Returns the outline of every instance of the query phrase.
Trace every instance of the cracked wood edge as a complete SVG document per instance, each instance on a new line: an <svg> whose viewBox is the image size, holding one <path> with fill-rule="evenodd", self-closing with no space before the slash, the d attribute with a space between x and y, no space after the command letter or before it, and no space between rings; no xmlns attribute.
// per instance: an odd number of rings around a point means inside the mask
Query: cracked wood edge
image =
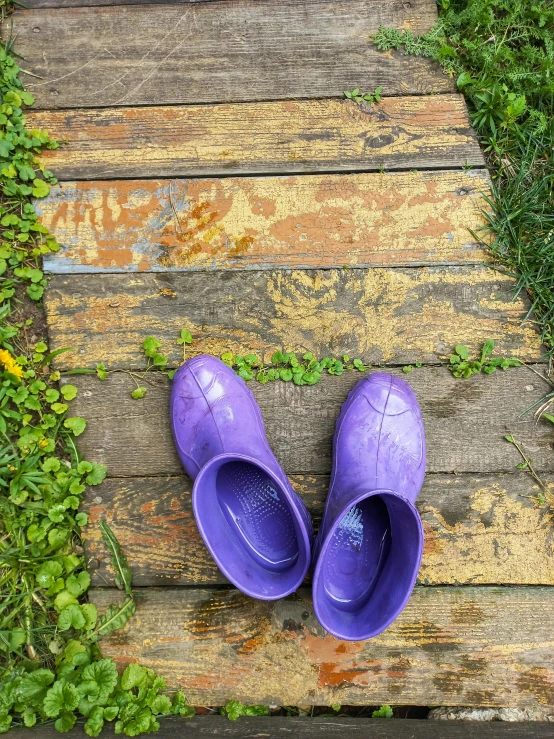
<svg viewBox="0 0 554 739"><path fill-rule="evenodd" d="M214 714L207 716L197 716L183 720L180 716L162 718L161 727L156 734L156 739L200 739L204 737L223 737L231 739L281 739L286 734L303 739L343 739L347 727L349 739L436 739L552 739L552 723L531 721L513 723L499 722L475 722L474 727L469 721L432 721L411 719L390 722L386 721L380 722L370 718L330 717L241 717L240 722L230 722L225 718ZM59 739L59 734L53 726L40 726L41 739ZM17 739L37 739L37 729L18 728ZM83 738L83 732L80 726L65 734L70 739ZM103 739L114 736L114 723L107 723L103 730Z"/></svg>
<svg viewBox="0 0 554 739"><path fill-rule="evenodd" d="M548 385L524 367L473 377L467 380L455 379L446 367L424 367L405 375L398 367L387 370L407 380L415 391L422 409L428 447L427 472L512 472L521 460L515 448L503 438L511 431L540 472L554 471L553 443L551 425L544 421L536 423L531 414L520 417L521 412L548 393ZM87 428L77 441L84 457L107 465L110 477L128 477L182 475L182 469L175 451L169 421L169 380L164 375L148 373L143 382L148 391L142 400L133 400L130 395L135 386L134 381L124 373L114 373L103 382L92 376L76 376L65 379L79 388L79 394L72 404L72 413L87 418ZM248 383L261 409L269 442L280 463L288 474L328 474L331 468L331 447L335 421L348 392L364 374L349 372L339 377L324 376L319 384L312 387L298 387L290 383L278 382L261 385L255 382Z"/></svg>
<svg viewBox="0 0 554 739"><path fill-rule="evenodd" d="M437 169L471 166L484 167L484 159L469 121L465 101L459 93L436 96L385 98L377 105L358 104L347 100L315 100L166 107L120 108L84 110L29 112L26 117L29 127L48 130L52 137L63 142L59 149L42 152L41 159L62 180L211 176L217 175L286 174L313 172L344 172L360 170Z"/></svg>
<svg viewBox="0 0 554 739"><path fill-rule="evenodd" d="M488 191L488 179L484 171L466 173L448 171L382 174L318 175L296 177L232 178L215 179L69 182L55 188L47 199L40 202L41 223L55 235L62 248L58 253L44 257L44 269L51 273L179 271L218 269L324 268L349 266L420 265L487 262L487 251L471 236L486 223L481 211L487 204L481 194Z"/></svg>

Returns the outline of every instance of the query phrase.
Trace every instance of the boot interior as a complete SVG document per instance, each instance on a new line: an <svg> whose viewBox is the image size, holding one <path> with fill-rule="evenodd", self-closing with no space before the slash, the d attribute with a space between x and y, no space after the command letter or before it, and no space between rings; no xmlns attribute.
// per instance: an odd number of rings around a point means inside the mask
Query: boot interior
<svg viewBox="0 0 554 739"><path fill-rule="evenodd" d="M363 640L379 634L388 627L404 608L415 583L421 559L423 536L419 514L409 502L394 494L383 492L360 498L332 526L321 549L314 577L314 604L319 621L326 630L339 638L349 640Z"/></svg>
<svg viewBox="0 0 554 739"><path fill-rule="evenodd" d="M196 479L193 490L193 506L197 525L204 541L219 568L228 579L246 594L257 598L270 600L284 597L298 588L306 574L310 559L310 546L307 532L303 529L299 516L290 499L291 494L276 477L259 465L245 458L213 458Z"/></svg>
<svg viewBox="0 0 554 739"><path fill-rule="evenodd" d="M299 557L299 547L294 523L289 504L282 492L265 471L249 463L241 461L232 461L222 466L217 475L216 483L218 503L229 525L235 532L236 537L247 554L261 566L271 571L282 571L291 567Z"/></svg>

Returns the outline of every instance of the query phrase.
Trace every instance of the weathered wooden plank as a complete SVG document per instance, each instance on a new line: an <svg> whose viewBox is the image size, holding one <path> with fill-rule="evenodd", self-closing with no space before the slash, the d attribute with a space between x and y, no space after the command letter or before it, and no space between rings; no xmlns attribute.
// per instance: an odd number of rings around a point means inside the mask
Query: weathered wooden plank
<svg viewBox="0 0 554 739"><path fill-rule="evenodd" d="M424 523L425 549L418 580L424 585L487 585L491 584L554 585L554 553L552 549L552 515L548 505L539 506L535 497L540 489L529 475L522 473L510 475L428 475L417 504ZM216 585L228 582L218 569L205 547L195 525L191 504L191 483L187 477L108 479L100 488L88 489L85 508L89 515L89 524L85 529L86 550L94 585L113 585L113 571L97 525L100 519L107 520L125 551L133 570L133 584L138 587L172 585ZM290 478L294 487L304 500L317 529L327 494L329 479L325 476L298 475ZM554 496L554 475L544 478Z"/></svg>
<svg viewBox="0 0 554 739"><path fill-rule="evenodd" d="M385 633L365 642L344 642L326 634L314 617L309 591L302 589L293 596L278 602L254 601L236 590L168 589L143 588L137 595L137 615L121 630L101 642L104 655L113 657L121 666L136 661L153 668L166 677L169 685L182 688L192 704L219 705L231 698L250 703L284 705L365 705L392 703L407 705L494 705L522 707L554 704L554 643L549 619L540 616L551 613L554 606L554 588L425 588L417 587L404 611ZM90 597L101 609L120 596L118 590L93 590Z"/></svg>
<svg viewBox="0 0 554 739"><path fill-rule="evenodd" d="M27 116L29 126L48 130L55 139L67 140L58 150L42 152L42 159L62 180L108 178L180 177L271 173L286 174L305 172L339 172L364 170L462 167L467 164L483 167L484 160L469 122L465 104L461 95L440 95L431 97L384 98L379 105L361 105L345 100L312 100L215 105L31 112Z"/></svg>
<svg viewBox="0 0 554 739"><path fill-rule="evenodd" d="M446 367L425 367L406 375L394 367L386 370L406 378L415 390L422 408L428 447L427 472L511 472L520 461L517 450L503 438L509 429L522 444L538 470L554 472L551 425L544 421L537 424L530 413L520 419L519 414L549 391L548 386L524 367L463 380L453 378ZM168 413L169 382L166 377L150 373L142 382L148 389L144 399L134 401L129 394L135 386L131 378L124 373L111 375L103 382L88 376L67 378L81 390L72 407L72 412L88 419L87 429L79 439L79 446L85 457L107 465L110 476L162 476L183 474L171 436ZM317 386L300 388L291 383L249 384L261 408L270 444L288 474L324 474L330 472L332 435L336 418L348 392L360 377L360 373L350 372L340 377L325 376Z"/></svg>
<svg viewBox="0 0 554 739"><path fill-rule="evenodd" d="M414 720L377 721L370 718L276 717L247 717L233 723L222 717L211 715L184 719L177 717L162 717L160 730L156 734L156 739L199 739L203 737L223 737L231 739L280 739L286 735L308 739L342 739L347 727L349 739L552 739L552 725L546 722L494 723ZM36 739L40 733L41 739L59 739L59 734L53 726L38 726L31 729L18 729L14 735L18 739ZM82 738L86 735L78 725L66 735L69 739ZM114 723L104 725L102 737L114 737Z"/></svg>
<svg viewBox="0 0 554 739"><path fill-rule="evenodd" d="M103 6L130 5L183 4L201 2L213 2L217 1L221 2L223 0L26 0L25 7L29 9L50 8L71 8L80 7Z"/></svg>
<svg viewBox="0 0 554 739"><path fill-rule="evenodd" d="M381 85L388 95L452 92L454 84L431 60L420 58L406 60L400 53L380 53L369 39L381 25L406 28L425 33L436 21L436 8L427 0L381 2L377 0L258 0L252 2L188 3L184 5L141 5L66 9L62 15L54 9L20 11L16 18L16 50L25 60L25 69L34 75L25 79L26 87L35 95L39 108L65 108L184 103L235 102L272 99L336 97L362 83L370 90Z"/></svg>
<svg viewBox="0 0 554 739"><path fill-rule="evenodd" d="M203 179L168 181L72 182L55 189L47 200L40 202L41 222L55 234L63 250L44 259L45 270L52 273L171 271L284 268L478 263L487 260L486 253L469 231L476 232L485 222L480 210L487 204L480 194L489 188L484 170L467 173L449 171L283 177Z"/></svg>
<svg viewBox="0 0 554 739"><path fill-rule="evenodd" d="M466 343L475 354L489 337L497 341L497 351L531 361L540 357L540 347L533 324L522 322L529 309L527 295L514 299L514 279L485 266L472 267L336 269L332 270L216 271L185 273L104 274L52 276L45 304L53 347L77 347L79 351L63 353L58 359L58 367L94 366L101 361L113 368L144 368L146 361L141 344L149 334L159 339L172 367L182 362L182 349L175 342L183 327L189 328L195 340L191 353L256 353L268 361L276 349L325 354L359 356L371 363L401 364L418 361L435 362L449 354L458 342Z"/></svg>
<svg viewBox="0 0 554 739"><path fill-rule="evenodd" d="M408 720L378 721L370 718L276 717L247 717L233 723L222 717L212 715L184 719L177 717L162 717L160 730L156 734L156 739L199 739L203 737L222 737L232 739L282 739L283 735L309 739L342 739L347 728L349 739L552 739L552 724L544 722L505 723L501 722L485 723L481 722ZM13 734L18 739L36 739L40 735L41 739L59 739L59 734L53 726L38 726L31 729L19 729ZM66 735L68 739L83 738L85 734L80 726L76 727ZM104 725L102 737L114 737L114 723Z"/></svg>

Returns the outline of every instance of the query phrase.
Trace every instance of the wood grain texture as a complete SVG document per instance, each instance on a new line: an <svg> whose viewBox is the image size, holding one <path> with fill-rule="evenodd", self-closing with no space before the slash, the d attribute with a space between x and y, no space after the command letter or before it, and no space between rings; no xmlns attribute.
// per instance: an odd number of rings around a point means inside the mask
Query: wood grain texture
<svg viewBox="0 0 554 739"><path fill-rule="evenodd" d="M520 460L518 453L503 437L509 429L522 444L538 470L554 472L553 438L551 425L544 421L537 424L529 414L520 419L519 414L549 391L548 386L524 367L463 380L454 378L446 367L425 367L406 375L394 367L387 370L407 379L416 393L421 406L426 430L428 472L512 472ZM72 406L72 413L87 418L87 429L77 442L84 457L107 465L110 477L182 475L182 469L174 449L169 422L169 382L165 376L149 374L142 382L148 389L145 398L139 401L129 397L135 384L129 376L117 373L102 382L88 375L66 378L81 389ZM298 387L290 383L279 382L263 385L253 382L250 386L260 406L271 447L288 474L327 474L331 467L331 445L335 421L348 392L360 378L360 373L350 372L340 377L324 376L318 386Z"/></svg>
<svg viewBox="0 0 554 739"><path fill-rule="evenodd" d="M141 345L149 334L162 341L161 351L169 357L169 367L182 362L182 349L175 343L183 327L189 328L195 341L188 355L207 353L218 355L229 350L240 355L254 352L268 361L276 349L362 357L366 362L396 364L419 361L433 363L449 354L458 342L466 343L476 355L486 339L494 339L499 353L529 360L540 358L541 350L533 324L522 322L529 309L526 295L514 299L514 280L486 266L475 267L385 268L327 270L221 271L182 273L103 274L52 276L46 298L47 317L52 347L78 347L78 351L63 353L57 360L58 368L93 367L101 361L111 368L143 368L147 364Z"/></svg>
<svg viewBox="0 0 554 739"><path fill-rule="evenodd" d="M40 202L41 221L56 237L63 249L44 259L44 269L51 273L171 271L285 268L479 263L487 260L486 252L469 232L477 232L485 220L480 210L487 204L480 193L488 191L488 179L483 170L466 173L449 171L376 174L324 175L293 177L236 178L159 181L73 182L54 189L48 199Z"/></svg>
<svg viewBox="0 0 554 739"><path fill-rule="evenodd" d="M302 739L343 739L346 728L350 739L552 739L552 724L543 722L506 723L502 722L485 723L481 722L408 720L378 721L368 718L276 717L243 717L237 722L232 722L223 717L211 715L184 719L177 717L160 717L161 728L156 734L156 739L200 739L206 737L224 737L228 739L282 739L284 735ZM38 726L32 729L17 729L16 739L36 739L40 735L41 739L59 739L59 734L53 726ZM78 725L65 736L69 739L81 739L85 736L82 727ZM114 723L106 723L102 733L103 739L114 736Z"/></svg>
<svg viewBox="0 0 554 739"><path fill-rule="evenodd" d="M272 99L342 97L344 90L363 84L371 91L380 84L388 95L452 92L454 84L434 62L421 58L407 60L398 52L379 52L369 39L381 26L408 28L417 33L428 31L436 19L436 8L427 0L396 0L384 3L380 0L259 0L255 2L189 3L182 5L141 5L66 9L62 15L54 9L18 11L15 24L16 50L25 60L25 69L36 76L24 77L26 87L34 94L39 108L65 108L186 103L234 102Z"/></svg>
<svg viewBox="0 0 554 739"><path fill-rule="evenodd" d="M536 498L539 487L528 474L509 475L428 475L417 502L425 532L425 549L418 582L427 585L486 585L490 584L533 585L554 585L554 553L551 508L547 505L539 505ZM110 479L99 488L87 490L85 508L89 515L89 525L84 529L88 562L94 585L102 586L114 583L109 556L102 542L98 520L107 521L124 549L133 569L133 583L136 587L157 586L220 585L228 582L218 569L204 545L196 527L191 506L191 483L187 477ZM291 478L292 485L306 503L317 531L327 495L329 481L327 476L296 475ZM548 484L554 499L554 475L543 480Z"/></svg>
<svg viewBox="0 0 554 739"><path fill-rule="evenodd" d="M292 597L276 602L256 601L233 589L143 589L137 593L137 613L124 629L101 641L103 654L114 658L122 666L134 661L154 669L168 679L168 685L182 688L193 705L220 705L231 697L244 702L281 705L373 705L383 703L404 705L523 706L554 705L554 646L550 620L540 616L551 613L554 606L554 588L425 588L417 587L401 616L382 635L363 642L343 642L325 633L314 616L309 591L302 589ZM119 590L92 590L90 597L101 610L120 596Z"/></svg>
<svg viewBox="0 0 554 739"><path fill-rule="evenodd" d="M48 8L65 8L124 5L145 5L168 4L184 5L194 2L221 2L226 0L26 0L25 4L25 8L31 9ZM235 0L227 0L232 3Z"/></svg>
<svg viewBox="0 0 554 739"><path fill-rule="evenodd" d="M31 127L45 129L63 144L58 150L42 152L41 158L60 180L108 178L181 177L272 173L279 174L325 171L342 172L361 170L462 167L466 163L483 168L484 160L469 122L465 103L461 95L441 95L430 97L384 98L379 105L358 104L345 100L318 100L189 106L31 112L26 117Z"/></svg>

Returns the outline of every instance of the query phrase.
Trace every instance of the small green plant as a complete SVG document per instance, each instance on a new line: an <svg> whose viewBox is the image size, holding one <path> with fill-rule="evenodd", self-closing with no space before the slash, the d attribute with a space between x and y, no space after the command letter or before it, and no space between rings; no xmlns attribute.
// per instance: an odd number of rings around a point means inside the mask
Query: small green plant
<svg viewBox="0 0 554 739"><path fill-rule="evenodd" d="M499 368L505 370L511 367L516 367L521 366L521 362L515 358L493 357L491 356L494 349L494 340L488 340L483 344L480 359L470 360L468 349L465 345L459 344L455 346L455 352L451 355L449 360L450 364L449 367L455 377L463 378L467 379L474 374L478 374L482 372L486 374L492 374Z"/></svg>
<svg viewBox="0 0 554 739"><path fill-rule="evenodd" d="M345 97L354 101L359 104L363 102L372 103L378 103L382 98L382 94L383 88L379 86L375 89L373 93L362 93L359 88L355 88L354 90L350 91L344 91Z"/></svg>
<svg viewBox="0 0 554 739"><path fill-rule="evenodd" d="M323 373L338 376L349 370L363 371L369 369L370 365L365 365L360 358L351 359L348 355L343 355L342 359L326 357L317 359L312 352L306 352L299 358L297 353L277 351L271 356L271 364L265 365L257 354L237 355L228 352L221 355L221 359L236 371L239 376L246 380L255 380L263 384L273 381L280 380L286 382L292 382L297 385L314 385L319 382Z"/></svg>
<svg viewBox="0 0 554 739"><path fill-rule="evenodd" d="M540 487L541 491L537 494L536 498L540 505L544 505L545 501L544 495L542 491L546 491L546 486L536 472L532 464L534 460L526 455L520 443L516 440L512 434L508 434L503 437L504 439L515 447L522 458L522 462L516 465L516 469L521 470L527 470Z"/></svg>
<svg viewBox="0 0 554 739"><path fill-rule="evenodd" d="M392 708L388 705L383 705L378 709L372 712L372 718L393 718L393 713Z"/></svg>
<svg viewBox="0 0 554 739"><path fill-rule="evenodd" d="M236 355L231 352L224 352L220 358L240 376L247 381L254 380L262 384L278 380L285 382L292 382L297 385L314 385L319 382L323 373L338 376L349 370L365 371L371 367L358 358L351 358L344 354L341 359L326 357L318 360L312 352L307 352L299 357L295 352L275 351L269 364L264 363L257 354ZM168 358L159 352L161 344L156 338L150 336L145 339L142 345L147 361L146 370L142 373L128 372L135 380L137 387L131 394L136 400L145 396L147 390L138 383L151 370L163 371L171 380L176 370L167 371ZM187 329L183 329L176 343L184 347L183 361L186 361L186 346L193 344L193 337ZM98 366L101 370L104 379L108 371L103 364Z"/></svg>
<svg viewBox="0 0 554 739"><path fill-rule="evenodd" d="M258 705L245 705L238 701L229 701L226 705L220 708L220 714L228 718L229 720L234 721L243 716L265 716L269 715L269 710L268 706Z"/></svg>

